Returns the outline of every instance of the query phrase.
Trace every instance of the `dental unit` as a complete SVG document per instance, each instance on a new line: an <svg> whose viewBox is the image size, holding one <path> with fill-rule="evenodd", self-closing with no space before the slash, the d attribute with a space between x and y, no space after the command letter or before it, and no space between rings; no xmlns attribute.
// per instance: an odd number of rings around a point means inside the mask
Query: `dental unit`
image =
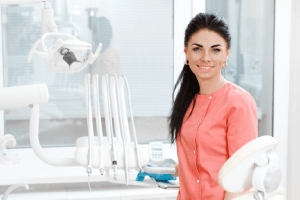
<svg viewBox="0 0 300 200"><path fill-rule="evenodd" d="M95 106L97 126L98 138L94 137L92 129L92 114L90 94L90 74L85 75L85 91L87 112L88 130L88 137L82 137L77 139L76 143L75 158L58 158L52 157L44 153L39 143L38 134L38 114L39 104L47 103L49 98L47 86L44 84L21 86L1 89L0 92L0 110L13 109L30 106L30 140L32 148L38 157L45 162L51 165L58 166L83 166L89 169L88 174L94 168L98 168L102 171L109 182L120 184L145 186L153 188L153 184L146 183L135 180L129 180L129 175L128 170L137 169L142 173L161 174L175 174L175 168L168 168L152 167L148 166L151 160L157 163L161 163L162 159L155 160L153 154L149 154L138 147L137 143L131 142L125 143L125 132L121 132L122 138L114 137L112 126L109 125L111 132L107 133L107 137L103 136L100 128L101 118L99 106ZM219 185L226 191L226 199L241 200L245 199L266 200L284 200L284 190L279 186L282 178L281 172L278 163L278 155L274 152L278 142L271 136L262 136L244 145L244 146L230 157L220 170L218 178ZM124 96L124 86L127 81L125 76L118 77L115 75L111 76L111 85L109 88L108 75L104 75L102 78L103 85L102 92L112 95L117 94L115 98L104 97L104 101L110 100L114 102L112 108L117 109L120 115L115 117L120 119L121 128L125 124L128 117L122 118L123 113L120 108L125 105ZM95 96L94 103L97 105L99 102L97 90L98 82L98 75L93 75L93 89ZM156 183L158 187L166 189L178 189L179 185L171 185L165 184L154 179L152 174L150 178ZM119 179L115 170L113 179L110 175L111 168L125 171L125 179ZM149 151L153 147L160 149L160 143L154 142L149 147ZM106 113L109 113L109 102L104 103ZM110 125L112 118L105 116L108 120ZM140 157L136 156L135 149L139 152ZM111 142L117 144L114 149ZM128 84L127 83L128 95L130 95ZM114 101L120 99L122 103ZM244 192L249 189L251 189L249 193ZM123 107L124 112L127 107ZM127 168L124 163L128 163ZM120 128L121 131L126 129Z"/></svg>
<svg viewBox="0 0 300 200"><path fill-rule="evenodd" d="M137 139L134 124L130 99L130 92L126 77L123 75L119 77L116 75L112 75L109 82L109 77L107 74L102 76L102 94L107 136L103 137L99 105L98 80L98 74L93 75L93 89L97 132L98 138L95 138L94 135L89 133L88 137L84 137L78 138L76 143L75 158L76 162L83 166L87 166L88 169L95 168L99 168L101 175L104 170L106 178L109 182L129 185L153 186L153 184L149 184L134 180L129 180L129 170L135 169L151 173L162 174L164 173L175 174L175 168L171 168L147 167L151 158L146 151L138 148ZM89 129L93 128L92 117L90 106L90 97L89 93L90 75L87 73L85 77L86 101L88 116L88 121ZM124 93L124 85L126 85L127 89L128 100L131 122L134 138L133 142L130 141L130 137L128 121L127 117ZM118 170L124 170L125 180L118 179ZM110 176L110 169L113 169L113 177ZM112 125L112 120L114 120L114 129Z"/></svg>

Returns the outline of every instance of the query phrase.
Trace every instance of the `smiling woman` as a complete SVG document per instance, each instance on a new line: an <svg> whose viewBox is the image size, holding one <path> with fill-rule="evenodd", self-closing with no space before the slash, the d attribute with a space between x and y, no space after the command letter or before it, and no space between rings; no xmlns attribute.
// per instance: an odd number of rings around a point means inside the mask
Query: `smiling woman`
<svg viewBox="0 0 300 200"><path fill-rule="evenodd" d="M227 67L227 60L229 53L231 39L228 26L225 20L214 14L210 14L200 13L193 18L186 29L185 36L184 50L186 57L186 63L175 85L174 91L180 83L180 87L174 102L171 114L169 118L169 129L173 143L176 139L177 145L178 165L175 166L177 175L179 175L180 189L177 200L184 199L206 199L223 200L227 193L218 184L218 172L228 158L245 144L257 137L257 117L256 104L251 94L246 91L242 88L230 82L223 77L220 70Z"/></svg>
<svg viewBox="0 0 300 200"><path fill-rule="evenodd" d="M216 91L220 87L226 83L225 79L222 77L221 72L222 67L226 66L227 58L229 54L229 48L225 39L219 34L215 32L208 29L202 29L192 35L184 51L186 55L187 60L189 63L190 68L195 75L200 85L201 89L200 94L204 94Z"/></svg>

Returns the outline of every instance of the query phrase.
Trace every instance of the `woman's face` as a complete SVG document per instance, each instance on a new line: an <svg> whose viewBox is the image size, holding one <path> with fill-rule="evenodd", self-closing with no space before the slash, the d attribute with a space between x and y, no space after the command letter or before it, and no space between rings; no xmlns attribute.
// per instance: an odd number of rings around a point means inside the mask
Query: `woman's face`
<svg viewBox="0 0 300 200"><path fill-rule="evenodd" d="M216 77L221 76L221 70L224 64L227 60L229 53L229 49L227 49L227 44L226 40L222 38L219 34L213 31L207 29L203 29L193 34L190 38L187 45L184 50L186 55L186 57L189 62L188 64L193 73L197 76L198 81L210 79Z"/></svg>

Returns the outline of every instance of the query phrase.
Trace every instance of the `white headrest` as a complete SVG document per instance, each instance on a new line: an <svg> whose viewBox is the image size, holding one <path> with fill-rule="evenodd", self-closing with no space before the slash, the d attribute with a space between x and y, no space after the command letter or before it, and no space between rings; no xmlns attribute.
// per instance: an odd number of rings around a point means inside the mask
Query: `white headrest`
<svg viewBox="0 0 300 200"><path fill-rule="evenodd" d="M265 155L274 151L277 146L277 141L273 137L269 136L262 136L254 140L253 140L246 144L232 155L223 166L220 170L218 176L218 182L221 187L228 192L239 192L243 191L252 187L252 181L253 173L257 163L261 162L265 162L266 157Z"/></svg>

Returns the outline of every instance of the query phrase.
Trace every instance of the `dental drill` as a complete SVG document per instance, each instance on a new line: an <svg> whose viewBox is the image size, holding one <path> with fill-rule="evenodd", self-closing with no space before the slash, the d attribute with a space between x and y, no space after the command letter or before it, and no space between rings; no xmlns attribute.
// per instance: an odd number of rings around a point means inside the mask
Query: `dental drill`
<svg viewBox="0 0 300 200"><path fill-rule="evenodd" d="M122 76L121 74L120 81L121 79L119 88L123 88L123 85L125 81L127 92L128 101L130 114L130 119L132 127L134 139L134 145L137 165L142 172L144 171L142 167L141 166L140 162L140 158L138 150L138 144L137 140L135 127L134 122L133 116L131 103L130 94L129 86L126 78L123 74ZM125 101L123 100L122 109L120 109L124 112L126 112ZM124 97L124 91L125 90L121 89L122 93L122 97Z"/></svg>
<svg viewBox="0 0 300 200"><path fill-rule="evenodd" d="M96 74L94 75L93 76L93 95L95 111L96 123L98 139L99 153L99 166L100 174L103 175L104 175L104 169L103 152L104 142L102 128L101 117L99 101L99 86L98 75Z"/></svg>
<svg viewBox="0 0 300 200"><path fill-rule="evenodd" d="M90 175L92 172L92 141L94 141L94 137L92 119L92 113L90 97L90 74L86 74L85 77L85 90L86 102L87 116L88 134L89 135L88 140L88 147L89 145L88 152L88 163L87 167L88 179L88 185L90 190L91 190L90 183Z"/></svg>
<svg viewBox="0 0 300 200"><path fill-rule="evenodd" d="M108 75L107 74L102 76L102 84L103 100L105 108L105 114L107 114L108 118L108 122L105 124L108 124L111 131L112 132L107 133L107 134L108 139L110 134L111 144L111 149L112 165L114 173L114 179L117 180L117 154L114 139L113 132L112 121L110 120L112 117L111 111L110 96L110 92L108 79Z"/></svg>
<svg viewBox="0 0 300 200"><path fill-rule="evenodd" d="M114 74L111 78L111 93L112 97L113 109L115 113L114 120L115 118L115 122L118 122L118 116L120 119L121 129L123 148L124 153L123 157L124 167L126 186L130 185L129 184L129 176L128 161L128 157L126 149L125 135L124 130L124 124L122 116L122 109L120 109L120 101L121 103L120 96L120 91L119 87L118 78L116 74ZM115 94L114 90L115 88L116 92ZM116 96L115 96L117 93L117 99ZM116 125L118 124L116 123L115 123Z"/></svg>

